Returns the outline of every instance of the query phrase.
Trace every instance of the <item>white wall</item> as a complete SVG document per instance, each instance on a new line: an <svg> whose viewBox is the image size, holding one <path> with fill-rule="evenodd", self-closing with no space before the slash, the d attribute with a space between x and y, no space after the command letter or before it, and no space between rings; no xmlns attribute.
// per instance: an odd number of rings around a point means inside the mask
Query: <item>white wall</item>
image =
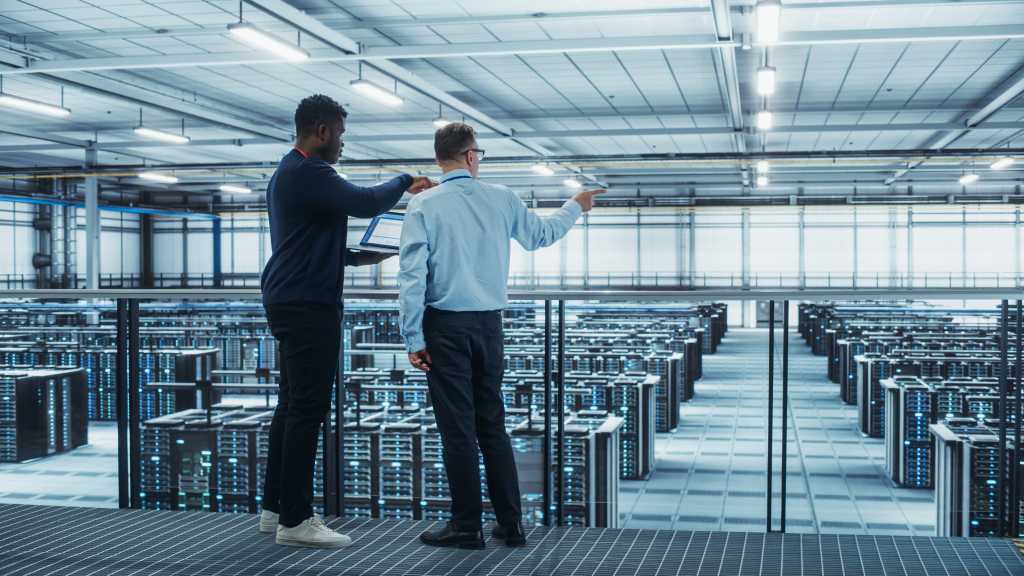
<svg viewBox="0 0 1024 576"><path fill-rule="evenodd" d="M637 209L598 209L579 221L561 243L529 254L512 241L510 270L514 278L536 278L538 283L581 282L585 271L590 286L599 286L608 280L634 277L645 285L684 278L690 273L689 220L693 211L693 270L696 282L740 284L744 274L744 250L748 251L750 283L769 287L782 281L791 285L803 274L805 286L853 286L855 271L857 286L887 286L913 272L919 281L926 272L932 284L955 274L958 283L962 274L974 275L1012 274L1024 267L1024 255L1018 251L1018 236L1024 239L1015 205L988 204L973 206L951 205L896 206L750 207L746 249L741 208L649 208ZM270 253L268 224L264 213L223 215L223 272L258 273ZM158 263L173 267L181 237L158 244ZM377 276L376 267L349 268L349 276L370 284ZM349 226L350 242L358 242L368 221L352 219ZM381 275L386 284L392 283L398 262L393 258L384 264ZM197 250L210 251L210 243L190 240L190 263L197 260Z"/></svg>

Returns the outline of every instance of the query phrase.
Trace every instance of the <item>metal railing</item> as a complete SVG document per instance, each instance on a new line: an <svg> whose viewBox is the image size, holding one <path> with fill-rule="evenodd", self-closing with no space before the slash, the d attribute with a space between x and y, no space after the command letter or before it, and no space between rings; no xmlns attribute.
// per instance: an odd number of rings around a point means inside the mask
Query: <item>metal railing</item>
<svg viewBox="0 0 1024 576"><path fill-rule="evenodd" d="M734 288L738 289L777 288L801 289L824 288L899 288L1024 288L1024 275L998 272L954 273L925 273L894 275L887 273L826 273L800 274L763 272L745 275L741 273L700 273L688 274L666 273L546 274L535 275L511 274L508 281L510 287L523 290L538 289L711 289ZM259 288L260 273L223 273L219 280L211 273L187 274L161 273L153 275L150 288ZM347 288L385 288L397 286L397 275L388 273L380 277L360 274L347 274L344 283ZM139 288L147 284L140 274L101 274L99 280L100 288ZM0 289L30 289L39 287L37 276L33 274L0 275ZM50 280L52 286L71 288L86 286L86 276L80 275L73 278Z"/></svg>
<svg viewBox="0 0 1024 576"><path fill-rule="evenodd" d="M623 290L510 290L509 299L544 302L544 438L543 471L552 470L551 457L555 458L555 478L546 473L543 482L543 520L546 525L563 525L564 463L564 418L565 380L561 369L554 371L552 361L564 367L566 302L571 301L698 302L768 300L769 319L768 394L768 449L766 453L766 532L773 532L773 502L775 390L775 300L783 303L780 413L782 421L780 516L779 531L785 532L788 493L786 489L789 395L789 300L879 300L927 299L936 300L1002 299L1002 343L1003 375L1007 356L1006 320L1009 299L1020 300L1024 295L1018 288L992 288L811 289L801 290L738 289L674 290L643 289ZM123 507L138 507L140 419L139 366L140 303L148 301L201 300L230 300L259 301L262 293L254 289L136 289L54 290L0 290L0 299L103 300L117 304L117 371L119 503ZM345 400L342 362L339 355L338 373L335 380L334 425L326 424L324 428L325 457L325 512L337 516L343 509L343 459L335 454L344 444ZM398 293L393 290L350 289L346 293L346 300L394 300ZM552 334L552 303L557 303L558 317L557 334ZM1006 381L1003 377L1001 391L1005 406ZM552 433L552 408L557 416Z"/></svg>

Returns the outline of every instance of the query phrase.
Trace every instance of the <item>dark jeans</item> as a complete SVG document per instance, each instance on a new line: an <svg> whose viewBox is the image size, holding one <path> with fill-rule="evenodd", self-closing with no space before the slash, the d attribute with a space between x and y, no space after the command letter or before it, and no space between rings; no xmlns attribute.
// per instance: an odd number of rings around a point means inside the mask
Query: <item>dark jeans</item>
<svg viewBox="0 0 1024 576"><path fill-rule="evenodd" d="M268 459L262 502L263 509L280 513L279 523L289 527L295 526L312 516L313 478L316 449L323 423L329 411L332 387L336 377L341 339L341 309L333 305L301 304L283 304L266 306L270 328L280 347L281 373L278 401L270 429Z"/></svg>
<svg viewBox="0 0 1024 576"><path fill-rule="evenodd" d="M424 315L423 327L427 350L433 363L427 377L436 420L443 443L445 464L451 496L452 523L460 530L478 530L481 526L482 502L480 487L479 453L483 454L489 493L499 524L508 525L519 521L521 517L520 493L514 457L509 437L505 431L503 398L501 392L503 372L503 342L501 312L450 312L427 308Z"/></svg>

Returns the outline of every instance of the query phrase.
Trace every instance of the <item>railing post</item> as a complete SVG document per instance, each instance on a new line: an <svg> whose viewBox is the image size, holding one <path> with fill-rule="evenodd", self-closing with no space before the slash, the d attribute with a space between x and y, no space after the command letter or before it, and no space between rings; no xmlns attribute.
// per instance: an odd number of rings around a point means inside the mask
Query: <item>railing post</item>
<svg viewBox="0 0 1024 576"><path fill-rule="evenodd" d="M139 300L132 299L128 301L128 355L127 359L128 377L128 401L130 456L129 466L130 488L130 508L141 508L139 480L141 473L141 449L140 444L141 406L140 364L139 305Z"/></svg>
<svg viewBox="0 0 1024 576"><path fill-rule="evenodd" d="M1008 535L1007 500L1008 495L1004 486L1008 476L1007 471L1007 453L1006 449L1007 427L1009 415L1008 396L1008 341L1009 305L1007 300L1002 300L1001 304L1000 327L1000 365L999 388L1000 407L998 416L1000 420L999 429L999 436L997 488L999 493L998 506L999 521L998 526L998 534L1004 537ZM1015 408L1014 413L1019 412L1019 405ZM1013 508L1015 511L1018 507L1015 502Z"/></svg>
<svg viewBox="0 0 1024 576"><path fill-rule="evenodd" d="M557 418L557 458L556 462L557 470L557 497L556 510L557 526L563 526L564 484L564 416L565 372L564 368L565 360L565 299L559 299L558 343L557 347L558 367Z"/></svg>
<svg viewBox="0 0 1024 576"><path fill-rule="evenodd" d="M787 454L788 432L788 359L789 311L788 300L783 300L783 339L782 344L783 348L782 365L782 441L781 464L781 487L780 532L786 533L787 487Z"/></svg>
<svg viewBox="0 0 1024 576"><path fill-rule="evenodd" d="M552 309L551 302L548 298L544 303L544 402L543 406L544 416L543 459L543 522L545 526L551 526L552 494L551 463L551 378L552 374L551 359L552 350L551 341L551 332L552 326L551 319Z"/></svg>
<svg viewBox="0 0 1024 576"><path fill-rule="evenodd" d="M1014 388L1015 398L1014 405L1015 409L1014 430L1015 462L1020 461L1021 447L1021 419L1020 408L1022 404L1022 362L1024 354L1024 339L1022 339L1022 314L1024 314L1024 306L1021 300L1016 300L1016 328L1015 332L1016 351ZM1013 498L1011 502L1018 503L1021 495L1018 491L1018 474L1020 470L1020 466L1014 465L1012 478ZM1015 538L1020 536L1019 514L1011 514L1012 522L1010 536Z"/></svg>
<svg viewBox="0 0 1024 576"><path fill-rule="evenodd" d="M772 532L773 471L773 453L774 447L773 443L774 371L774 329L775 313L774 300L768 301L769 309L768 376L768 397L767 454L766 474L767 480L767 489L766 532Z"/></svg>
<svg viewBox="0 0 1024 576"><path fill-rule="evenodd" d="M117 431L118 491L118 508L128 508L131 502L130 497L131 492L129 470L129 440L128 355L127 345L128 339L128 312L127 301L123 299L117 299L116 352L116 368L115 379L117 406ZM93 378L100 378L98 362L94 369Z"/></svg>

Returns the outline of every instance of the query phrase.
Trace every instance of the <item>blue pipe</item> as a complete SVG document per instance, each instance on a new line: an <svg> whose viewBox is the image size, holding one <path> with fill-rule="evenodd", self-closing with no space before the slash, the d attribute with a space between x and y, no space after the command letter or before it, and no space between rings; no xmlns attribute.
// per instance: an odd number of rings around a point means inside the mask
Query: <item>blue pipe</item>
<svg viewBox="0 0 1024 576"><path fill-rule="evenodd" d="M114 205L99 205L100 210L128 213L155 215L161 216L219 221L221 217L214 214L194 212L172 211L149 208L120 206ZM6 201L40 205L57 205L84 208L84 203L66 200L31 197L4 194L0 194L0 201Z"/></svg>

